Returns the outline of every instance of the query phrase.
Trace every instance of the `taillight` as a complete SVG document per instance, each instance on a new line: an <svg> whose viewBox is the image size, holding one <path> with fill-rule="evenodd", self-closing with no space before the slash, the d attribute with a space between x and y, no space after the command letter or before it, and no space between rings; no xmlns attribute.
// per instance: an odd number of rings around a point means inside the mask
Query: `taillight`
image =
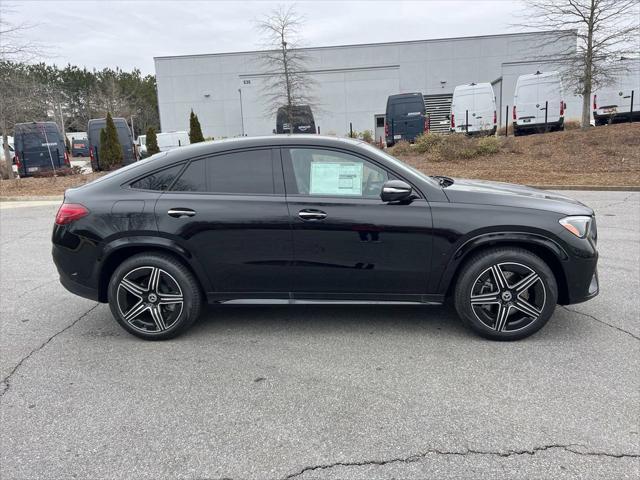
<svg viewBox="0 0 640 480"><path fill-rule="evenodd" d="M17 152L15 154L15 162L17 167L20 168L21 166L21 164L19 156Z"/></svg>
<svg viewBox="0 0 640 480"><path fill-rule="evenodd" d="M72 222L84 217L89 214L89 210L81 204L69 204L63 203L59 209L56 215L55 222L58 225L66 225Z"/></svg>
<svg viewBox="0 0 640 480"><path fill-rule="evenodd" d="M593 110L597 110L597 95L594 94L593 99Z"/></svg>
<svg viewBox="0 0 640 480"><path fill-rule="evenodd" d="M389 134L389 127L388 123L385 123L385 136L388 136Z"/></svg>
<svg viewBox="0 0 640 480"><path fill-rule="evenodd" d="M516 106L514 105L512 110L513 120L516 121L517 119Z"/></svg>
<svg viewBox="0 0 640 480"><path fill-rule="evenodd" d="M94 159L94 147L90 147L90 158L92 162Z"/></svg>
<svg viewBox="0 0 640 480"><path fill-rule="evenodd" d="M455 129L455 117L453 113L451 113L451 129Z"/></svg>
<svg viewBox="0 0 640 480"><path fill-rule="evenodd" d="M424 132L427 133L429 132L429 117L425 117L424 122Z"/></svg>
<svg viewBox="0 0 640 480"><path fill-rule="evenodd" d="M70 162L68 153L65 150L64 155L64 163L68 166L70 166Z"/></svg>
<svg viewBox="0 0 640 480"><path fill-rule="evenodd" d="M564 114L564 101L561 100L560 105L560 116L563 116Z"/></svg>
<svg viewBox="0 0 640 480"><path fill-rule="evenodd" d="M497 124L497 113L494 109L493 120L494 125Z"/></svg>

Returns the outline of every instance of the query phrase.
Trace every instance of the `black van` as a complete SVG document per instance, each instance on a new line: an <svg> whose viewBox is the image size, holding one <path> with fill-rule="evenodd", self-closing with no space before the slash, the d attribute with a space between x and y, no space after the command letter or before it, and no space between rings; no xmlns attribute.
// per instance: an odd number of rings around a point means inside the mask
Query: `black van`
<svg viewBox="0 0 640 480"><path fill-rule="evenodd" d="M417 136L429 130L428 121L423 97L422 93L408 93L389 96L387 101L385 129L386 145L390 147L400 140L414 142Z"/></svg>
<svg viewBox="0 0 640 480"><path fill-rule="evenodd" d="M84 138L78 139L73 138L71 142L71 153L72 157L89 157L89 146L88 139Z"/></svg>
<svg viewBox="0 0 640 480"><path fill-rule="evenodd" d="M95 172L102 170L99 157L100 143L100 133L102 129L106 129L106 118L94 119L89 120L87 128L87 133L89 149L89 154L92 168ZM126 121L124 118L113 118L114 123L117 131L119 141L123 151L123 165L128 165L137 161L132 134Z"/></svg>
<svg viewBox="0 0 640 480"><path fill-rule="evenodd" d="M287 107L285 106L280 107L277 112L276 125L276 133L280 134L289 133L297 134L310 133L316 134L316 127L313 114L309 105L301 105L299 106L292 106L291 114L293 127L289 124L287 116Z"/></svg>
<svg viewBox="0 0 640 480"><path fill-rule="evenodd" d="M47 171L69 168L70 164L66 150L64 140L55 122L32 122L15 124L14 141L15 161L20 177L25 177Z"/></svg>

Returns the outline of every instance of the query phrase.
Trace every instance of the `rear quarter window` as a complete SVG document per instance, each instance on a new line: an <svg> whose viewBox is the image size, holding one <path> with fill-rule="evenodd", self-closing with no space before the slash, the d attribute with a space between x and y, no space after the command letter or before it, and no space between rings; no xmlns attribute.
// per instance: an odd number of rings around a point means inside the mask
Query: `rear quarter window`
<svg viewBox="0 0 640 480"><path fill-rule="evenodd" d="M164 191L169 188L176 178L183 166L182 164L155 172L136 181L131 184L131 188L143 190Z"/></svg>

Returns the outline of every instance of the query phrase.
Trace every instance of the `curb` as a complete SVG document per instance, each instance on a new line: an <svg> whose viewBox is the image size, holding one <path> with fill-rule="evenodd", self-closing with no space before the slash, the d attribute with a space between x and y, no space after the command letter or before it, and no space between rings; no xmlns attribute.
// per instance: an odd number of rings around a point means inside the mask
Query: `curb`
<svg viewBox="0 0 640 480"><path fill-rule="evenodd" d="M633 192L640 191L640 186L637 185L633 186L620 186L616 185L610 186L596 186L574 185L527 185L533 188L541 189L546 190L566 190L589 191L628 191Z"/></svg>
<svg viewBox="0 0 640 480"><path fill-rule="evenodd" d="M0 196L0 202L14 202L19 201L17 202L32 201L58 201L62 202L64 197L62 196Z"/></svg>

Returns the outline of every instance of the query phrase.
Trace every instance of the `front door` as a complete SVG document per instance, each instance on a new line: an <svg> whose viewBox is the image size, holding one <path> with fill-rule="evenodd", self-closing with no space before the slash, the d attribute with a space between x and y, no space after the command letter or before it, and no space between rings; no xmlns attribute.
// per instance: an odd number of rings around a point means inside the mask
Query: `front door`
<svg viewBox="0 0 640 480"><path fill-rule="evenodd" d="M183 246L196 257L195 261L202 266L212 285L212 291L208 292L210 299L259 298L289 298L291 264L292 256L292 244L289 216L284 193L279 149L254 149L220 154L192 160L169 191L163 192L156 204L155 210L160 232L170 232L171 238Z"/></svg>
<svg viewBox="0 0 640 480"><path fill-rule="evenodd" d="M399 300L416 300L418 295L425 294L431 258L431 213L426 199L418 198L407 204L392 204L381 202L380 195L383 183L397 176L371 160L345 151L312 147L292 147L283 150L283 160L287 198L293 231L294 251L293 292L295 298L326 299Z"/></svg>

